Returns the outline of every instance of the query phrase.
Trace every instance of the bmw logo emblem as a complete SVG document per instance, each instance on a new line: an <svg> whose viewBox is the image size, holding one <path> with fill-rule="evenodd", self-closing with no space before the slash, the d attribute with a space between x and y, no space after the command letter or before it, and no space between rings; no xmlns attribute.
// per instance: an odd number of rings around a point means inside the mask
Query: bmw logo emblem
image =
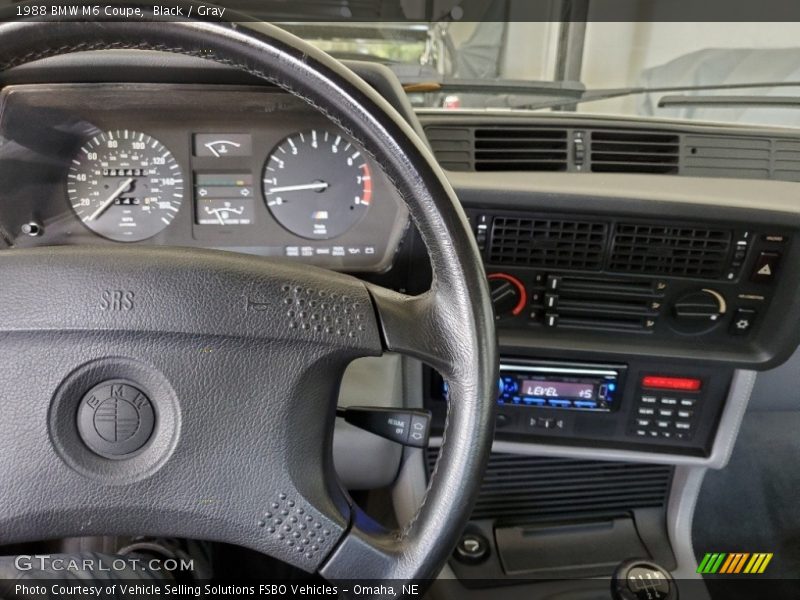
<svg viewBox="0 0 800 600"><path fill-rule="evenodd" d="M149 440L153 432L155 424L155 416L153 406L147 395L133 383L123 380L110 380L102 383L94 387L85 394L80 403L77 418L78 431L85 444L94 452L104 457L115 459L123 458L141 449Z"/></svg>

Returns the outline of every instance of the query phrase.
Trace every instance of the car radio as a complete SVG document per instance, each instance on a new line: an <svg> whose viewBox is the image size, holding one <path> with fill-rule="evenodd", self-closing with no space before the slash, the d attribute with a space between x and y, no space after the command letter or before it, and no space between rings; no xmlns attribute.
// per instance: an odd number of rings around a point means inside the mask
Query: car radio
<svg viewBox="0 0 800 600"><path fill-rule="evenodd" d="M499 441L534 443L557 438L560 444L590 443L594 446L669 452L707 457L730 384L733 370L687 362L665 367L662 360L638 359L629 363L601 363L516 357L502 357L495 399L497 406L495 435ZM434 369L427 367L422 371L427 392L424 407L433 414L432 430L434 437L442 434L446 415L448 386Z"/></svg>
<svg viewBox="0 0 800 600"><path fill-rule="evenodd" d="M529 363L525 362L502 363L499 368L498 392L497 403L502 406L512 406L586 411L607 412L615 410L618 404L617 399L621 394L624 383L623 379L626 367L622 365L567 363L538 361ZM440 386L439 396L444 399L447 394L447 383L438 378L434 386Z"/></svg>
<svg viewBox="0 0 800 600"><path fill-rule="evenodd" d="M500 374L498 403L502 405L514 405L547 408L598 411L610 411L616 407L615 398L621 387L621 378L626 367L619 365L587 365L559 363L537 363L535 364L500 364Z"/></svg>

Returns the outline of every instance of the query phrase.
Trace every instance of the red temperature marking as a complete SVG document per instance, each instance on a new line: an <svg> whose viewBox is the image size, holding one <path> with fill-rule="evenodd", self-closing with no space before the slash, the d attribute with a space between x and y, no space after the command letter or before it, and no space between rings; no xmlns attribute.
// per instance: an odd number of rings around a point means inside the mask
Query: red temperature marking
<svg viewBox="0 0 800 600"><path fill-rule="evenodd" d="M371 202L372 194L372 183L370 170L368 165L365 163L360 166L363 170L362 178L363 186L361 204L369 206Z"/></svg>

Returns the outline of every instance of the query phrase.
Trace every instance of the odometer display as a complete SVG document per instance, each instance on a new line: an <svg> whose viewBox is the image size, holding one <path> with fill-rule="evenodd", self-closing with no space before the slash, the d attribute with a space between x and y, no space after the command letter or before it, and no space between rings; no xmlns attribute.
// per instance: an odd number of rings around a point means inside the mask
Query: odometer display
<svg viewBox="0 0 800 600"><path fill-rule="evenodd" d="M372 185L370 168L363 153L341 135L322 129L314 129L288 136L271 152L264 167L263 182L265 199L271 214L284 228L301 237L309 239L330 239L342 235L359 222L366 214L372 201Z"/></svg>
<svg viewBox="0 0 800 600"><path fill-rule="evenodd" d="M83 223L96 233L112 240L134 242L154 236L170 224L178 213L183 197L183 177L179 166L170 151L159 141L146 134L129 130L116 130L98 134L83 145L72 161L67 177L67 195L74 210Z"/></svg>

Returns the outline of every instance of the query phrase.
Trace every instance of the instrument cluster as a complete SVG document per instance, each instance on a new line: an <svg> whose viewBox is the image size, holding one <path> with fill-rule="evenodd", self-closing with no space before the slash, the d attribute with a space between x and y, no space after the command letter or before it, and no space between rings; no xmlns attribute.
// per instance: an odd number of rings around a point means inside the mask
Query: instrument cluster
<svg viewBox="0 0 800 600"><path fill-rule="evenodd" d="M2 97L0 171L11 177L15 194L6 189L0 199L5 228L14 246L90 243L136 243L221 248L269 256L282 256L332 268L376 271L388 268L408 223L407 211L386 177L355 141L305 104L273 88L148 84L60 85L16 85L4 90ZM14 164L23 161L38 168L14 169Z"/></svg>

